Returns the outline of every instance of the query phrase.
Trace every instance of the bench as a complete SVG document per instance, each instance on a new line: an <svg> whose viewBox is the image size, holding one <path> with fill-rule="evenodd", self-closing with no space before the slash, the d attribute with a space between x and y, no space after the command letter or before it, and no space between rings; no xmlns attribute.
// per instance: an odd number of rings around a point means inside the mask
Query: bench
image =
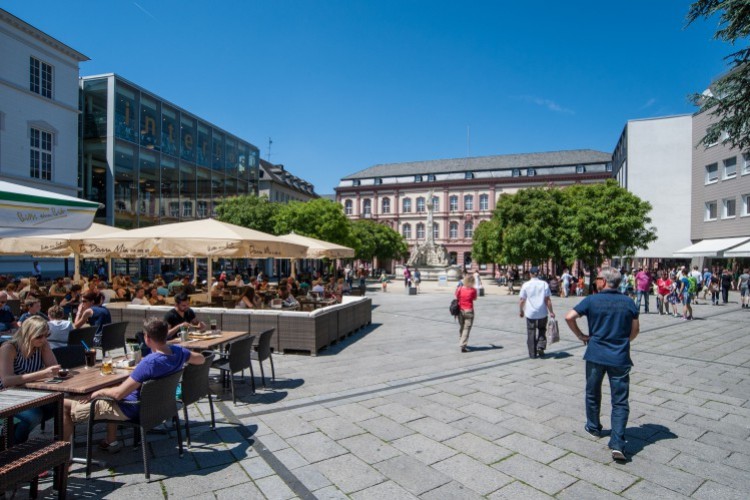
<svg viewBox="0 0 750 500"><path fill-rule="evenodd" d="M70 443L63 441L51 441L40 438L34 438L0 452L0 493L10 489L21 483L31 482L30 493L30 498L36 498L38 487L38 475L52 468L56 469L54 485L58 492L58 498L62 499L66 497L68 471L67 470L70 453Z"/></svg>

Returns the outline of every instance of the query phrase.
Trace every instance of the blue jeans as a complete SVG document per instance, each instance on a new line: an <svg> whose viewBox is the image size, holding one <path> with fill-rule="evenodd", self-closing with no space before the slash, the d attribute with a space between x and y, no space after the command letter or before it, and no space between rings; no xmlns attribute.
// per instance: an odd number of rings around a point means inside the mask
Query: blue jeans
<svg viewBox="0 0 750 500"><path fill-rule="evenodd" d="M51 404L43 407L30 409L14 415L14 444L19 444L27 441L30 434L33 429L41 424L42 421L50 419L54 417L55 409L55 404Z"/></svg>
<svg viewBox="0 0 750 500"><path fill-rule="evenodd" d="M585 397L587 421L586 426L589 430L601 431L602 427L600 422L601 390L604 374L608 376L610 385L612 410L611 419L611 431L609 443L609 448L624 451L625 441L625 433L629 412L629 379L630 367L618 367L602 365L591 361L586 361L586 393Z"/></svg>
<svg viewBox="0 0 750 500"><path fill-rule="evenodd" d="M636 294L636 307L640 313L641 299L645 297L645 307L644 309L645 313L649 313L649 292L647 291L637 291Z"/></svg>

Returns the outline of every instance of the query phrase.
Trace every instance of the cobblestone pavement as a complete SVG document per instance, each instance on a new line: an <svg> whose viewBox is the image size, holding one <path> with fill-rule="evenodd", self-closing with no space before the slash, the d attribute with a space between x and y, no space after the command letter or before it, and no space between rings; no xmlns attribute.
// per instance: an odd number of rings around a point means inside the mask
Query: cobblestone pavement
<svg viewBox="0 0 750 500"><path fill-rule="evenodd" d="M109 463L87 482L81 466L75 466L69 492L84 498L307 498L400 499L527 498L596 499L747 498L750 486L750 310L741 310L734 294L728 306L696 305L694 322L655 314L641 315L641 334L633 345L627 463L612 462L605 437L597 439L584 432L583 347L562 323L560 343L551 346L545 359L527 359L524 321L518 317L518 298L504 295L492 284L477 302L469 353L461 354L458 347L458 327L448 313L450 291L426 283L422 295L410 296L395 282L388 293L373 292L373 324L315 356L274 355L278 380L254 396L241 385L237 406L225 395L220 403L217 430L207 427L207 404L192 408L193 447L179 460L174 444L174 434L150 437L153 482L145 482L139 450L128 447L117 455L99 456ZM579 299L553 299L555 311L561 318ZM602 424L609 424L608 387L606 381Z"/></svg>

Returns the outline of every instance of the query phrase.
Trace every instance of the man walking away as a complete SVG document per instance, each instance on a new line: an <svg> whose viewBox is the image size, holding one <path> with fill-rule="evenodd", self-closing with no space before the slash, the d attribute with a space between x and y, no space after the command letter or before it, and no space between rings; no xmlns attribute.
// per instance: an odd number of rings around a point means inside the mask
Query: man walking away
<svg viewBox="0 0 750 500"><path fill-rule="evenodd" d="M602 292L587 297L566 314L566 322L575 335L587 346L584 356L586 363L586 387L585 391L586 419L585 429L591 436L600 437L602 433L600 418L602 383L605 373L609 380L611 395L611 431L608 445L614 460L625 460L625 431L629 414L629 374L633 364L630 355L630 344L639 334L639 312L632 301L617 291L622 276L615 268L603 268L597 277L597 287ZM577 323L577 319L587 315L589 335L584 335Z"/></svg>
<svg viewBox="0 0 750 500"><path fill-rule="evenodd" d="M712 275L708 268L704 268L702 280L703 289L703 299L706 300L707 294L711 291L710 288L711 283Z"/></svg>
<svg viewBox="0 0 750 500"><path fill-rule="evenodd" d="M749 292L750 276L750 269L745 268L742 274L738 277L737 284L737 288L740 292L741 298L740 297L741 308L750 308L750 296Z"/></svg>
<svg viewBox="0 0 750 500"><path fill-rule="evenodd" d="M552 309L550 285L538 278L539 268L535 266L530 269L531 280L523 284L520 293L520 317L526 317L527 329L527 345L530 358L543 357L547 342L546 333L548 314L554 318L555 314Z"/></svg>
<svg viewBox="0 0 750 500"><path fill-rule="evenodd" d="M561 278L563 285L563 290L565 298L569 297L571 288L571 282L573 278L569 272L567 268L563 272Z"/></svg>
<svg viewBox="0 0 750 500"><path fill-rule="evenodd" d="M641 300L645 299L644 311L647 315L649 312L649 297L652 286L652 279L650 274L642 268L639 268L637 274L635 275L636 289L636 307L640 312Z"/></svg>

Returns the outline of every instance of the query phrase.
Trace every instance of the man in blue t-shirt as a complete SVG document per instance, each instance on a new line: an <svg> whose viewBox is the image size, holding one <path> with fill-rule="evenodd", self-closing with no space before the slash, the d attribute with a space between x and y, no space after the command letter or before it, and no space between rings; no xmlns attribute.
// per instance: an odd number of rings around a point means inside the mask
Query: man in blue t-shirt
<svg viewBox="0 0 750 500"><path fill-rule="evenodd" d="M130 403L137 402L140 397L140 387L146 381L165 377L183 368L186 363L198 365L203 364L205 360L204 356L180 346L167 344L167 325L162 319L148 318L144 324L144 340L152 352L141 360L130 376L118 386L99 390L95 392L88 398L76 401L72 400L65 400L64 423L64 438L70 441L74 424L88 421L90 410L89 400L104 397ZM138 416L139 408L137 404L119 404L100 399L95 406L95 418L104 418L114 420L132 420ZM116 425L108 425L106 440L99 443L99 447L112 453L119 451L122 447L116 436Z"/></svg>
<svg viewBox="0 0 750 500"><path fill-rule="evenodd" d="M586 408L587 422L584 430L596 437L601 437L602 427L600 422L601 390L604 375L608 375L611 391L611 431L609 443L613 459L624 461L625 431L629 414L629 374L633 364L630 355L630 344L639 333L639 312L632 300L617 291L622 277L620 272L613 268L603 268L596 278L600 293L587 297L566 314L566 322L574 333L587 347L584 357L586 364ZM589 335L584 335L577 323L577 319L587 315Z"/></svg>

